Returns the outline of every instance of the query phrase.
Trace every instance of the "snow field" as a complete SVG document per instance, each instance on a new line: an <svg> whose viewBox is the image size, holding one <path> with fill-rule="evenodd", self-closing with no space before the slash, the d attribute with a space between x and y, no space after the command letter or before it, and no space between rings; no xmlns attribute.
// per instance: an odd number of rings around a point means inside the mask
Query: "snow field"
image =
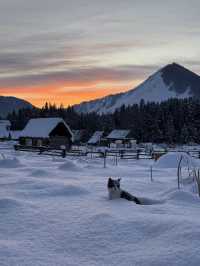
<svg viewBox="0 0 200 266"><path fill-rule="evenodd" d="M200 255L199 251L200 237L199 221L200 217L200 201L197 195L189 190L186 184L180 191L177 190L176 169L171 166L171 158L161 158L166 162L161 164L161 159L153 167L153 182L150 181L150 166L154 163L148 160L131 161L119 161L119 166L114 166L113 160L108 160L106 169L103 169L103 159L77 158L54 158L28 153L16 152L11 149L1 151L5 155L0 160L0 266L17 265L23 266L28 265L88 266L137 265L142 266L179 265L183 266L190 265L199 265ZM122 177L121 186L126 190L144 200L147 205L137 205L122 199L112 201L108 200L106 184L109 176L115 178ZM6 160L6 167L3 166L3 160Z"/></svg>

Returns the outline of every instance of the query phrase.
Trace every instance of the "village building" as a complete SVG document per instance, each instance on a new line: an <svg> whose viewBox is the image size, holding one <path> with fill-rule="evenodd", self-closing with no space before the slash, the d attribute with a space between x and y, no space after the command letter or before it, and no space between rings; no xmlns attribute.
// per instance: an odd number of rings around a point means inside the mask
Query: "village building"
<svg viewBox="0 0 200 266"><path fill-rule="evenodd" d="M9 120L0 120L0 139L3 140L10 139L11 136L10 133L11 124Z"/></svg>
<svg viewBox="0 0 200 266"><path fill-rule="evenodd" d="M80 145L85 142L86 134L87 133L85 129L81 129L77 130L72 130L73 134L73 144L78 145Z"/></svg>
<svg viewBox="0 0 200 266"><path fill-rule="evenodd" d="M21 134L22 131L20 130L11 130L10 132L11 140L19 140L19 138Z"/></svg>
<svg viewBox="0 0 200 266"><path fill-rule="evenodd" d="M112 131L105 139L107 141L107 145L112 148L136 148L136 140L132 137L131 136L131 130L123 129L124 130L120 130L116 129Z"/></svg>
<svg viewBox="0 0 200 266"><path fill-rule="evenodd" d="M104 131L98 131L94 132L94 133L88 141L88 143L87 141L88 145L92 145L96 146L94 145L99 145L101 144L101 140L104 134Z"/></svg>
<svg viewBox="0 0 200 266"><path fill-rule="evenodd" d="M33 119L30 119L23 131L21 133L19 139L19 144L23 146L44 147L55 148L63 148L67 150L69 150L71 147L73 139L73 134L69 127L64 121L62 118L37 118Z"/></svg>
<svg viewBox="0 0 200 266"><path fill-rule="evenodd" d="M11 128L11 122L8 120L0 120L0 126L5 126L5 127L9 132Z"/></svg>

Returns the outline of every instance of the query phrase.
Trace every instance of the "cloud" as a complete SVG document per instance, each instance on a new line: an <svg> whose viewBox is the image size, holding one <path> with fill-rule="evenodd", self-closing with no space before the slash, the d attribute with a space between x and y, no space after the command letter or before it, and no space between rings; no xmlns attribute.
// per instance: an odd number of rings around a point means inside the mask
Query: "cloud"
<svg viewBox="0 0 200 266"><path fill-rule="evenodd" d="M65 93L77 95L78 91L81 97L92 96L92 92L105 93L113 89L117 91L120 86L124 88L143 80L159 68L169 62L176 61L177 58L183 61L177 61L197 69L199 64L197 60L193 58L200 53L199 42L199 2L195 0L182 0L181 5L179 0L160 1L130 0L121 1L111 0L95 0L91 1L81 0L41 0L28 1L24 0L0 0L0 8L1 12L0 21L0 93L29 93L29 97L38 97L39 91L48 98L47 92L55 97L57 93L63 97Z"/></svg>
<svg viewBox="0 0 200 266"><path fill-rule="evenodd" d="M68 70L56 71L41 71L38 73L33 71L33 73L24 75L25 74L7 77L1 77L0 80L1 87L12 87L41 85L55 83L59 83L74 84L79 83L96 84L99 82L108 82L112 83L115 82L128 81L136 79L142 79L153 71L158 67L154 65L145 66L135 65L126 65L124 66L106 67L76 68Z"/></svg>

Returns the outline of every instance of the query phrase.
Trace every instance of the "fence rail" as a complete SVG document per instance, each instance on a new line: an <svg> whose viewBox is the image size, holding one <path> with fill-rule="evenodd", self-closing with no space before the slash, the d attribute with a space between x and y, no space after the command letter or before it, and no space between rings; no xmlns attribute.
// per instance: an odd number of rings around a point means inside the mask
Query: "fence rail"
<svg viewBox="0 0 200 266"><path fill-rule="evenodd" d="M94 151L95 150L87 151L89 150L84 151L80 149L71 150L67 150L56 148L47 147L41 146L42 147L28 146L23 146L18 144L14 146L15 150L25 151L30 152L35 152L39 154L49 155L56 156L66 157L67 156L78 156L76 157L85 156L89 156L92 158L105 158L114 157L117 161L118 159L127 160L133 160L148 159L152 159L157 160L161 156L167 153L168 152L185 152L191 156L195 158L199 158L200 160L200 150L191 150L187 151L183 150L170 149L165 151L157 150L158 151L149 152L142 150L136 149L138 150L126 150L128 149L120 150L116 150Z"/></svg>

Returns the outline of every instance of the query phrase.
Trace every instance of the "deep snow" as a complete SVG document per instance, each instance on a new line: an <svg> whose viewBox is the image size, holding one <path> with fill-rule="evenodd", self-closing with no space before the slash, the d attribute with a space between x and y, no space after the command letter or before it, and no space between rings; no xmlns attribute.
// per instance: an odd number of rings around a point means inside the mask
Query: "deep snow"
<svg viewBox="0 0 200 266"><path fill-rule="evenodd" d="M7 149L8 145L0 144L0 153L4 154L0 159L0 265L41 266L47 265L70 266L98 266L109 265L132 266L136 265L143 266L179 265L184 266L189 265L194 266L199 265L200 257L199 249L200 243L200 231L199 227L200 213L200 200L196 194L186 186L181 185L181 190L177 191L176 168L168 167L165 159L165 167L159 167L159 163L154 165L150 160L128 161L120 161L117 167L111 159L107 163L107 168L103 169L103 159L77 158L56 158L11 150L11 146ZM140 206L122 199L112 201L108 200L106 185L109 176L122 178L121 187L139 197L145 198L151 205ZM150 181L150 167L153 164L153 182ZM187 171L183 172L183 176L187 177Z"/></svg>

